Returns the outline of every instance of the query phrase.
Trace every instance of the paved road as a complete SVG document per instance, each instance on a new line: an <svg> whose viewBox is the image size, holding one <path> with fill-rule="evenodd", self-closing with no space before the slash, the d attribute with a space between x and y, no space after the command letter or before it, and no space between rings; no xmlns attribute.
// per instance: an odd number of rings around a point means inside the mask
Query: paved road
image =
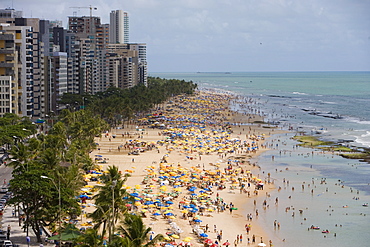
<svg viewBox="0 0 370 247"><path fill-rule="evenodd" d="M13 217L12 215L12 211L13 207L9 206L5 209L3 216L1 220L1 227L5 232L7 229L8 225L10 225L11 229L10 239L13 243L13 245L17 245L21 247L25 246L31 246L33 247L40 246L40 244L36 242L36 238L34 234L30 232L30 235L31 241L29 245L28 244L26 240L26 232L23 231L19 225L18 217ZM52 246L51 244L48 246Z"/></svg>
<svg viewBox="0 0 370 247"><path fill-rule="evenodd" d="M11 229L10 239L13 243L13 245L17 245L21 247L26 246L40 246L40 244L36 242L36 238L34 234L30 232L31 241L29 245L26 240L26 232L23 231L19 225L18 217L12 215L13 206L7 206L3 212L3 214L0 218L0 228L6 232L8 225L10 225ZM9 182L12 177L11 173L13 168L1 164L0 169L0 187L2 187L5 181L5 184L9 183ZM0 194L1 198L4 194ZM50 243L49 246L53 246Z"/></svg>
<svg viewBox="0 0 370 247"><path fill-rule="evenodd" d="M10 167L3 164L0 167L0 187L1 187L5 184L9 183L9 182L12 177L11 173L13 169Z"/></svg>

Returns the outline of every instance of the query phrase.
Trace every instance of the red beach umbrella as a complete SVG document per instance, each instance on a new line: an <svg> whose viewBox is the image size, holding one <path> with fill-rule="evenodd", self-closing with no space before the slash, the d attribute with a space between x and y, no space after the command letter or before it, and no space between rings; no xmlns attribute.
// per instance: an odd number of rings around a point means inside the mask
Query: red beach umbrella
<svg viewBox="0 0 370 247"><path fill-rule="evenodd" d="M208 238L204 240L204 243L209 244L211 244L213 241L210 239Z"/></svg>

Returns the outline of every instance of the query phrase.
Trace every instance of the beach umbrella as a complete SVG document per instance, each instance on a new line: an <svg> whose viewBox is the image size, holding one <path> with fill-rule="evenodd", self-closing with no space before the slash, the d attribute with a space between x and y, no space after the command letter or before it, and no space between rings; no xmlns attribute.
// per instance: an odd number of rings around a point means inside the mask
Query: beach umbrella
<svg viewBox="0 0 370 247"><path fill-rule="evenodd" d="M195 222L199 223L203 221L199 219L195 219L194 222Z"/></svg>
<svg viewBox="0 0 370 247"><path fill-rule="evenodd" d="M168 241L171 241L171 238L167 236L164 236L163 238Z"/></svg>
<svg viewBox="0 0 370 247"><path fill-rule="evenodd" d="M230 245L231 244L227 241L224 243L222 244L226 246Z"/></svg>
<svg viewBox="0 0 370 247"><path fill-rule="evenodd" d="M208 238L204 240L204 243L209 244L211 244L213 241L210 239Z"/></svg>
<svg viewBox="0 0 370 247"><path fill-rule="evenodd" d="M204 237L208 237L209 236L205 233L202 233L198 236Z"/></svg>
<svg viewBox="0 0 370 247"><path fill-rule="evenodd" d="M256 246L262 246L260 247L268 246L264 243L260 243Z"/></svg>
<svg viewBox="0 0 370 247"><path fill-rule="evenodd" d="M179 236L175 234L171 235L172 238L179 239Z"/></svg>

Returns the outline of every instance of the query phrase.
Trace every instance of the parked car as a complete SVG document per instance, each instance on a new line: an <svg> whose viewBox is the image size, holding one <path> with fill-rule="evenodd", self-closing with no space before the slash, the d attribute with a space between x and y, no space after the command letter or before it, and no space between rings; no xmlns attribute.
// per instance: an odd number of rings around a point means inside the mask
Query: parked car
<svg viewBox="0 0 370 247"><path fill-rule="evenodd" d="M0 189L0 193L7 193L8 191L8 186L4 186Z"/></svg>

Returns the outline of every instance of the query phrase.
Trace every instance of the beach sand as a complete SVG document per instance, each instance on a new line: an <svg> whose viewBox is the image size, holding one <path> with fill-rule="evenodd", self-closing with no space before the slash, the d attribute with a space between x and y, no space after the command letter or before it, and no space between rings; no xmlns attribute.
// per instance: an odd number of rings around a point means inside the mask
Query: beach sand
<svg viewBox="0 0 370 247"><path fill-rule="evenodd" d="M163 216L163 209L159 217L150 217L150 211L154 212L155 208L147 207L138 204L136 211L148 210L142 221L156 233L165 235L172 230L169 222L175 222L182 232L178 238L170 237L178 243L184 240L195 246L203 246L205 238L201 238L194 232L194 228L204 230L210 240L215 241L222 230L221 245L227 241L232 245L246 245L249 237L251 246L255 246L262 241L269 246L270 239L260 225L256 210L256 201L260 202L269 195L270 191L275 189L274 184L268 181L267 174L263 174L258 167L248 162L250 158L258 155L266 150L263 146L264 139L270 134L279 132L271 128L267 128L257 124L240 125L236 124L231 126L233 132L228 139L241 140L237 143L248 143L257 148L252 151L241 145L234 144L232 152L219 153L210 151L208 155L201 152L182 143L178 145L171 143L166 143L167 136L163 135L166 129L151 128L138 122L121 129L113 129L95 140L99 144L99 148L90 154L93 159L100 155L106 163L100 164L103 170L112 165L118 166L119 170L123 173L129 172L131 174L126 183L130 192L141 192L145 186L150 186L153 195L161 193L160 184L160 163L165 157L166 163L162 163L162 169L173 171L177 169L194 172L215 171L219 170L224 178L225 189L219 191L214 184L212 192L208 192L208 198L214 203L217 195L227 204L233 203L235 209L231 213L229 208L222 212L206 210L198 219L202 222L196 223L192 222L193 217L185 219L182 218L184 208L178 208L183 206L180 201L190 201L191 193L185 187L187 183L181 183L181 192L178 197L171 199L173 203L169 209L174 215L171 220ZM166 115L165 109L173 109L169 112L173 115L189 116L206 117L198 114L207 112L206 119L210 121L202 131L211 138L221 133L211 132L227 122L234 123L246 123L250 121L264 120L257 116L243 115L229 110L228 105L232 96L218 93L206 92L197 92L197 96L188 96L193 101L172 101L162 105L161 112ZM128 155L129 149L124 145L133 141L155 143L155 148L142 152L137 155ZM245 187L245 191L240 190L237 175L242 178L240 170L247 172L251 187ZM209 103L207 111L191 105L200 98L206 101L196 102L201 104ZM236 181L232 182L233 174L227 175L225 170L229 165L233 166L231 171L239 170L235 177ZM184 124L181 120L160 123L166 126ZM265 183L263 190L255 190L257 182ZM94 206L85 207L85 213L93 212ZM200 186L202 182L202 177L197 181L191 181L196 186ZM250 224L252 228L247 235L245 225ZM242 242L236 243L237 235L242 235ZM188 136L189 146L192 140L193 136ZM252 220L247 219L247 214L252 215ZM197 132L197 126L193 126L193 132ZM146 184L142 184L145 177L147 177ZM148 178L148 173L156 174ZM173 189L171 185L167 185L168 189ZM256 237L252 244L252 236ZM206 225L209 231L205 231ZM212 100L206 102L207 98ZM89 219L84 218L83 222Z"/></svg>

